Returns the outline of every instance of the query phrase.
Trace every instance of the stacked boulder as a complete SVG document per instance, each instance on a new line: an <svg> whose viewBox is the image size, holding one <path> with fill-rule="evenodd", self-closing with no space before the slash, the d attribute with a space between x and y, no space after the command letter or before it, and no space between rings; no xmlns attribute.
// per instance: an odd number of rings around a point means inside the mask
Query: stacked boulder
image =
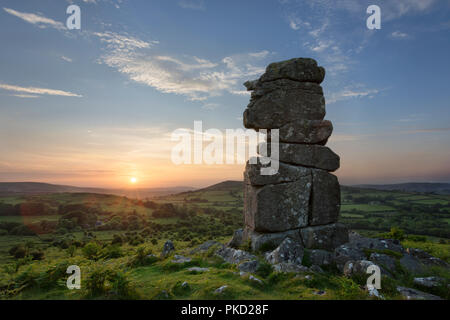
<svg viewBox="0 0 450 320"><path fill-rule="evenodd" d="M318 66L315 60L307 58L297 58L270 64L263 75L257 80L246 82L247 90L252 91L250 102L244 113L244 126L255 130L268 129L266 142L259 146L259 155L271 157L270 145L279 147L279 166L278 173L271 175L261 175L262 164L259 160L257 164L247 163L244 175L244 204L245 226L243 231L236 233L233 244L250 241L252 250L264 250L277 247L288 237L304 248L330 251L348 241L348 230L341 224L337 223L340 209L340 187L337 177L331 173L340 167L340 157L325 145L333 130L331 122L325 119L325 101L321 84L326 73L323 67ZM274 129L279 129L279 144L271 144L270 132ZM260 151L266 149L267 155Z"/></svg>

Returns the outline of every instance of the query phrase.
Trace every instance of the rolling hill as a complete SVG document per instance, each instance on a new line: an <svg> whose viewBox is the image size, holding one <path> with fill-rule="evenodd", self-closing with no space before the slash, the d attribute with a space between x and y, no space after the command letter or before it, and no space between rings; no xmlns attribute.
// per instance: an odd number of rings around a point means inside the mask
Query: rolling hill
<svg viewBox="0 0 450 320"><path fill-rule="evenodd" d="M81 187L62 185L34 182L0 182L0 195L12 195L35 194L62 193L87 193L108 194L131 197L132 198L151 198L151 197L167 195L192 190L195 188L179 186L181 187L157 188L141 188L119 189L97 188Z"/></svg>
<svg viewBox="0 0 450 320"><path fill-rule="evenodd" d="M450 183L416 183L412 183L390 184L385 184L379 185L369 184L355 185L354 187L371 189L393 191L416 192L425 193L446 194L450 194Z"/></svg>

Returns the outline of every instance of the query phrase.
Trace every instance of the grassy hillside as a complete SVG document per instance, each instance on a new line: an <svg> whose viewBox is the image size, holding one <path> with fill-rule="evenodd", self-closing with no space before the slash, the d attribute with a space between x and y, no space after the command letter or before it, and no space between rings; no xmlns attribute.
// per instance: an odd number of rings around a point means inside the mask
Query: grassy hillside
<svg viewBox="0 0 450 320"><path fill-rule="evenodd" d="M256 273L261 283L239 275L236 267L221 262L211 250L193 255L192 261L180 264L172 262L173 257L161 259L146 257L152 252L158 257L165 240L174 240L177 254L189 255L193 248L209 239L225 243L229 240L234 230L243 226L242 209L243 205L242 182L227 181L204 189L157 197L150 201L111 195L87 193L64 193L8 196L0 197L0 270L4 276L0 280L0 297L7 299L57 299L102 298L210 299L218 298L243 299L369 299L357 279L348 279L331 269L324 274L305 274L301 276L277 274L266 264ZM450 263L449 225L450 221L450 196L343 187L341 221L366 235L374 236L396 227L405 230L407 235L403 242L406 246L420 248ZM65 268L72 264L79 265L83 271L83 290L67 290ZM391 300L399 297L394 289L396 284L412 286L411 277L403 275L398 280L385 279L382 293ZM230 287L222 296L213 291L225 283ZM208 272L200 273L188 271L193 266L208 268ZM99 292L92 285L101 282ZM443 271L433 271L443 276L448 277ZM185 280L190 286L180 286Z"/></svg>

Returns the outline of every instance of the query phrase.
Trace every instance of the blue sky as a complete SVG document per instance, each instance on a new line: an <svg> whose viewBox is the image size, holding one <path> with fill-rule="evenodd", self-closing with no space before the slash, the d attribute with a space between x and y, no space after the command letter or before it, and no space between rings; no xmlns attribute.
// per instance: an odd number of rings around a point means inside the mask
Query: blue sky
<svg viewBox="0 0 450 320"><path fill-rule="evenodd" d="M242 113L250 98L242 83L260 76L268 63L296 57L313 57L328 71L323 84L327 105L327 118L333 122L335 129L329 146L341 156L341 169L336 172L343 184L418 181L450 181L450 85L450 2L445 0L360 1L356 0L284 1L222 1L209 0L139 1L135 0L23 1L2 0L0 11L0 148L0 181L39 181L94 186L120 186L131 176L138 176L142 186L177 185L201 186L227 179L242 178L243 166L174 166L170 161L170 133L177 128L192 128L194 120L202 120L205 128L242 128ZM66 7L73 3L81 7L81 30L66 30ZM368 30L366 7L375 3L381 7L381 30Z"/></svg>

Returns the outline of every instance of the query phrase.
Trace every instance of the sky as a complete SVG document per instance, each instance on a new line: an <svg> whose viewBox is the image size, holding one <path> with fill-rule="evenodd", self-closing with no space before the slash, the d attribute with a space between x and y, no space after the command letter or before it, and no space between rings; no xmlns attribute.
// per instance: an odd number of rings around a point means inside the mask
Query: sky
<svg viewBox="0 0 450 320"><path fill-rule="evenodd" d="M312 57L327 70L323 85L326 101L327 119L333 121L334 131L327 145L341 157L341 168L335 172L342 184L412 182L450 182L450 0L409 0L381 1L349 0L284 1L230 0L82 0L74 1L52 0L28 1L0 0L0 181L35 181L82 186L127 187L134 176L139 187L204 186L225 180L242 180L244 165L174 164L171 160L171 133L178 128L193 129L194 121L203 121L203 129L214 128L221 130L243 128L242 114L250 98L242 83L258 78L269 63L297 57ZM66 29L67 6L77 4L81 10L81 30ZM381 10L381 29L369 30L366 25L368 5L377 4Z"/></svg>

